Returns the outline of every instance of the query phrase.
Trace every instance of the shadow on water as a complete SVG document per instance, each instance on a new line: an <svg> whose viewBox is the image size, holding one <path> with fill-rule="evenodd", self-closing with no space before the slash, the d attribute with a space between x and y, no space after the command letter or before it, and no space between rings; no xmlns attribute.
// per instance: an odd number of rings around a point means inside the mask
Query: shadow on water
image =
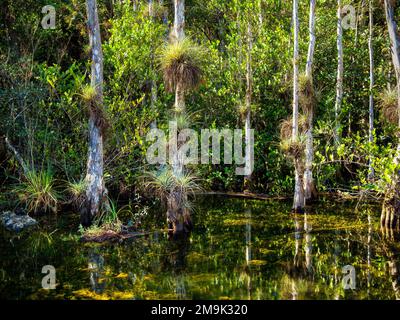
<svg viewBox="0 0 400 320"><path fill-rule="evenodd" d="M315 204L312 212L292 215L290 203L278 201L248 200L208 196L197 200L196 212L193 216L194 228L189 237L171 239L165 232L155 231L148 236L117 244L85 244L78 241L77 233L79 220L77 215L65 214L46 224L41 221L41 227L19 235L13 235L3 230L0 231L0 297L8 299L396 299L400 299L400 247L396 237L380 230L380 208L372 205L356 212L354 203L337 203L326 201ZM56 290L41 290L41 268L45 265L53 265L56 270ZM342 284L344 266L354 266L356 288L346 290ZM149 215L145 224L161 227L158 216Z"/></svg>

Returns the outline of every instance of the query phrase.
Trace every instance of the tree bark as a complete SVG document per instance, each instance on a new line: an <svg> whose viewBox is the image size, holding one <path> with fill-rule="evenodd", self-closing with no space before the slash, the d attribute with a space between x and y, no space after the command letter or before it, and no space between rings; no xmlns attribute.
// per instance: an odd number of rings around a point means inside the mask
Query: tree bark
<svg viewBox="0 0 400 320"><path fill-rule="evenodd" d="M400 218L399 220L400 212L400 172L396 172L393 178L392 185L388 188L383 205L381 217L381 227L389 229L399 229L400 225ZM385 12L390 40L393 65L395 72L397 84L397 93L398 111L400 111L400 42L398 34L397 25L395 19L394 9L392 0L384 0L385 8ZM399 165L399 155L396 155L395 163ZM398 143L398 152L400 148L400 143ZM400 126L400 116L399 118L399 128Z"/></svg>
<svg viewBox="0 0 400 320"><path fill-rule="evenodd" d="M373 139L374 121L374 98L373 94L374 82L374 65L373 34L373 4L372 0L369 0L369 39L368 43L369 47L369 52L370 72L369 105L369 143L373 143L374 137ZM368 177L370 181L374 178L374 169L372 166L372 160L370 158L369 163Z"/></svg>
<svg viewBox="0 0 400 320"><path fill-rule="evenodd" d="M342 15L341 11L342 9L342 5L341 0L338 0L337 21L337 47L338 55L337 78L336 91L335 114L335 140L337 143L340 139L340 135L339 130L340 130L339 119L342 104L343 96L343 74L344 70L343 63L343 45L342 40L343 36L342 19Z"/></svg>
<svg viewBox="0 0 400 320"><path fill-rule="evenodd" d="M150 96L150 101L151 109L155 111L155 105L157 101L157 85L155 79L155 70L151 75L151 82L150 87L151 85ZM154 1L152 0L148 0L148 6L149 14L150 18L154 21ZM151 69L154 70L154 64L153 66L154 56L154 49L155 48L151 47ZM157 128L157 122L155 119L150 125L151 129Z"/></svg>
<svg viewBox="0 0 400 320"><path fill-rule="evenodd" d="M189 210L185 205L187 201L187 195L181 190L172 193L167 201L167 220L169 228L173 230L173 235L176 236L183 233L187 233L192 229L192 224ZM184 0L174 0L174 23L172 35L172 41L178 42L183 40L185 36L184 32L185 18L185 4ZM176 151L173 155L172 164L172 173L177 177L184 174L184 170L183 155L181 150L181 144L176 138ZM183 83L177 83L175 90L175 115L183 115L186 109L185 102L185 91ZM179 134L179 127L176 131L177 137Z"/></svg>
<svg viewBox="0 0 400 320"><path fill-rule="evenodd" d="M313 120L314 110L311 110L308 115L308 126L309 128L306 134L306 141L305 162L304 183L305 199L308 200L312 198L316 194L315 190L316 190L314 183L312 172L312 167L314 155L313 142ZM315 47L316 38L315 37L315 18L316 0L310 0L309 27L309 43L307 59L306 70L306 76L313 84L313 79L312 70Z"/></svg>
<svg viewBox="0 0 400 320"><path fill-rule="evenodd" d="M87 0L86 5L88 20L88 29L92 60L91 69L91 85L95 90L94 110L91 109L89 121L89 152L87 164L86 185L87 185L86 194L86 205L81 214L81 224L84 226L89 226L95 216L99 214L103 201L106 196L106 191L103 178L103 130L101 126L102 121L97 117L101 117L103 108L103 57L101 43L101 39L96 0Z"/></svg>
<svg viewBox="0 0 400 320"><path fill-rule="evenodd" d="M293 68L293 113L292 136L292 142L297 144L299 136L298 120L299 116L299 40L298 42L299 34L298 4L298 0L293 0L293 12L294 34L294 45ZM304 192L304 186L303 181L304 169L302 155L298 156L298 155L294 157L295 177L295 186L294 195L293 212L303 212L305 203Z"/></svg>
<svg viewBox="0 0 400 320"><path fill-rule="evenodd" d="M178 41L182 40L185 36L184 30L185 22L185 0L174 0L174 20L173 35L176 41Z"/></svg>
<svg viewBox="0 0 400 320"><path fill-rule="evenodd" d="M246 107L245 126L245 149L246 163L246 167L249 167L249 163L252 158L250 153L252 152L250 144L251 136L251 114L252 92L253 77L252 72L252 50L253 46L252 33L250 21L248 21L247 30L247 46L246 69L246 94L245 103ZM251 174L244 176L244 190L245 192L250 190L251 178Z"/></svg>

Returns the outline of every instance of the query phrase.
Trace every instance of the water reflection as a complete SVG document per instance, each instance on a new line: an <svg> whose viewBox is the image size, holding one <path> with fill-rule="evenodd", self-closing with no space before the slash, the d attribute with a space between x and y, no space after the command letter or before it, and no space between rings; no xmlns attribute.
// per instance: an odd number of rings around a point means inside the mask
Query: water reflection
<svg viewBox="0 0 400 320"><path fill-rule="evenodd" d="M303 296L309 289L309 283L313 278L314 272L312 250L313 252L312 235L312 225L309 219L309 215L306 211L304 214L293 214L292 217L294 228L294 247L293 262L287 267L289 278L289 287L287 283L286 285L289 291L289 297L291 300L295 300L299 299L300 291L306 291L301 293Z"/></svg>
<svg viewBox="0 0 400 320"><path fill-rule="evenodd" d="M104 274L103 276L104 268L104 259L102 255L98 253L95 249L91 248L89 248L88 268L89 272L90 283L92 291L93 291L98 294L104 292L105 287Z"/></svg>
<svg viewBox="0 0 400 320"><path fill-rule="evenodd" d="M251 264L250 264L252 259L251 248L252 243L251 243L252 217L251 210L250 208L246 208L245 219L246 217L245 234L245 244L246 242L245 250L246 270L245 272L247 280L247 299L250 300L252 299L252 290L251 269Z"/></svg>
<svg viewBox="0 0 400 320"><path fill-rule="evenodd" d="M400 246L388 232L380 232L379 212L370 206L355 213L354 204L322 203L314 205L313 213L291 215L291 204L277 201L245 201L237 199L207 197L198 201L194 218L196 227L189 238L169 239L167 233L159 232L147 238L139 238L128 243L111 245L84 245L68 235L76 229L67 220L61 225L52 225L41 233L59 230L53 237L50 251L47 242L33 234L10 241L7 234L0 232L0 271L0 293L7 292L7 298L52 299L239 299L399 299ZM49 264L57 265L57 291L44 292L37 287L42 275L36 272L38 266ZM357 286L355 290L344 290L341 283L342 269L347 264L356 268ZM157 220L149 216L146 225L157 225ZM68 219L75 222L74 216L64 215L58 220ZM24 282L18 280L20 273L25 273Z"/></svg>

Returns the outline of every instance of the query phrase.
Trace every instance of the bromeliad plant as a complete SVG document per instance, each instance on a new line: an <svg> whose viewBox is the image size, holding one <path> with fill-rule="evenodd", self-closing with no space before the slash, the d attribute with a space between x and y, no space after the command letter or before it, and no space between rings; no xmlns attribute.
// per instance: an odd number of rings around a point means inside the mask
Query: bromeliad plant
<svg viewBox="0 0 400 320"><path fill-rule="evenodd" d="M52 173L49 170L45 171L39 171L32 169L25 173L21 181L13 190L18 196L20 203L24 204L29 212L37 213L41 211L57 213L57 207L61 198L59 193L55 187L55 180Z"/></svg>
<svg viewBox="0 0 400 320"><path fill-rule="evenodd" d="M85 201L86 185L85 179L81 179L77 181L67 182L67 186L66 191L69 196L69 200L73 205L76 209L80 209L83 205Z"/></svg>
<svg viewBox="0 0 400 320"><path fill-rule="evenodd" d="M205 59L205 50L188 38L184 38L184 39L166 44L160 51L159 56L159 60L167 90L173 92L179 85L182 90L187 90L196 88L201 83L202 71Z"/></svg>
<svg viewBox="0 0 400 320"><path fill-rule="evenodd" d="M184 172L180 174L174 174L172 168L165 166L158 171L145 173L142 177L142 186L144 190L160 198L162 202L167 203L167 221L169 228L175 234L185 231L186 232L190 230L192 226L190 219L190 215L191 203L188 197L202 190L199 184L199 179L191 173L187 172Z"/></svg>

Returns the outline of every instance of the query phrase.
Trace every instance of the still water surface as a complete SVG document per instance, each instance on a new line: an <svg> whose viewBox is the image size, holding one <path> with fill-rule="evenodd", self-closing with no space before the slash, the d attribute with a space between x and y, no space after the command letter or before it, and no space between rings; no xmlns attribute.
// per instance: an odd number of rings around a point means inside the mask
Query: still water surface
<svg viewBox="0 0 400 320"><path fill-rule="evenodd" d="M248 200L208 196L197 200L193 216L195 228L188 240L170 241L162 230L165 220L161 211L147 216L145 226L157 226L160 230L145 236L119 244L85 244L78 241L78 215L68 214L41 218L41 227L17 236L0 229L0 298L7 299L393 299L400 298L400 247L398 242L385 240L379 228L380 207L372 205L356 207L357 203L318 202L308 214L294 215L290 213L290 204L282 201ZM45 290L41 288L42 277L41 270L44 265L53 265L56 269L57 286L55 290ZM347 265L354 266L356 273L356 290L344 290L342 283L342 268Z"/></svg>

